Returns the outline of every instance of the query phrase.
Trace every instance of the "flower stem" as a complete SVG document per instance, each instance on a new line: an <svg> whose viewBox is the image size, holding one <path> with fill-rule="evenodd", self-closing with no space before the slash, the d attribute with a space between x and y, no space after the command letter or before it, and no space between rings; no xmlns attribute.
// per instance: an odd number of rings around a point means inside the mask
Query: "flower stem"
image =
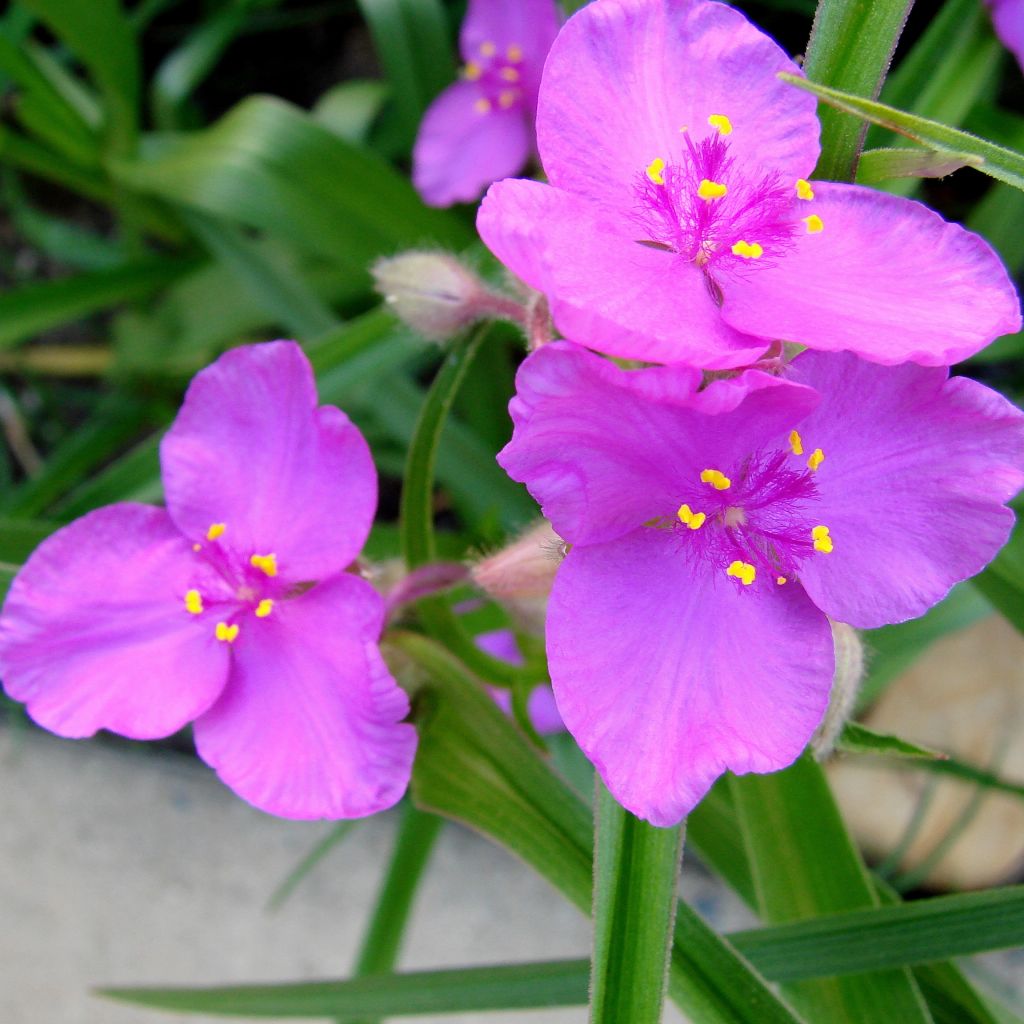
<svg viewBox="0 0 1024 1024"><path fill-rule="evenodd" d="M613 1024L629 1020L630 1024L658 1024L661 1018L671 951L684 829L683 825L665 829L646 824L621 807L599 780L595 834L594 941L591 977L591 1024Z"/></svg>

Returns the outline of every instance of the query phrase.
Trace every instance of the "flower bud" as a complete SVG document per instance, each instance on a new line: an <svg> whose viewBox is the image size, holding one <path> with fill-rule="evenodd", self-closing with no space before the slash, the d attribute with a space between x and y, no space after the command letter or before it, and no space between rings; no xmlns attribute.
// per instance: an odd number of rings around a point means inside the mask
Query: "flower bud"
<svg viewBox="0 0 1024 1024"><path fill-rule="evenodd" d="M832 752L844 726L853 715L861 683L864 677L864 649L860 636L854 628L844 623L831 621L835 656L835 672L827 711L824 718L811 740L812 751L819 760L827 758Z"/></svg>
<svg viewBox="0 0 1024 1024"><path fill-rule="evenodd" d="M452 256L441 252L409 251L393 257L379 260L372 269L377 289L400 320L427 338L438 341L451 337L476 320L490 313L490 294L481 281Z"/></svg>

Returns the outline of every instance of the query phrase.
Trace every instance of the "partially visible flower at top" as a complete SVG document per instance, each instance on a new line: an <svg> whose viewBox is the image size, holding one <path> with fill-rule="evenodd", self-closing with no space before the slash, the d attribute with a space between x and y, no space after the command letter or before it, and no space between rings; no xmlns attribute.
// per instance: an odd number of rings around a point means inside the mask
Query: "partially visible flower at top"
<svg viewBox="0 0 1024 1024"><path fill-rule="evenodd" d="M854 185L810 181L819 153L815 98L778 80L777 72L801 73L780 48L733 8L706 0L594 0L569 20L552 47L540 89L537 124L539 153L550 184L517 179L493 184L480 208L477 225L486 244L520 279L548 296L555 324L566 337L612 355L649 361L721 368L749 365L776 339L822 350L849 350L875 362L948 365L1020 326L1019 302L1005 270L987 243L917 203Z"/></svg>
<svg viewBox="0 0 1024 1024"><path fill-rule="evenodd" d="M545 58L559 28L559 15L554 0L471 0L460 34L460 48L464 63L459 81L440 94L425 114L413 152L413 183L426 202L437 207L476 200L490 183L521 171L535 149L534 128L539 82Z"/></svg>
<svg viewBox="0 0 1024 1024"><path fill-rule="evenodd" d="M769 772L790 764L807 744L826 711L835 665L830 619L866 629L913 618L940 600L955 583L977 573L1005 543L1015 517L1004 505L1024 485L1024 415L996 392L939 368L878 366L848 354L803 353L778 377L754 370L700 387L700 374L681 365L629 371L564 341L530 355L519 371L511 412L516 428L499 461L513 479L525 483L570 549L555 578L547 618L547 654L557 705L568 728L622 805L657 825L672 825L688 813L722 772Z"/></svg>
<svg viewBox="0 0 1024 1024"><path fill-rule="evenodd" d="M160 450L167 509L126 502L92 511L46 539L15 578L0 617L0 671L5 689L40 725L64 737L88 737L101 728L140 740L168 736L193 721L197 752L237 794L267 812L289 818L343 818L370 814L394 804L406 789L416 742L414 728L403 723L409 702L388 671L377 646L383 619L383 601L366 581L345 571L359 554L376 511L376 474L367 444L342 411L318 406L312 367L293 342L274 342L231 350L195 377Z"/></svg>
<svg viewBox="0 0 1024 1024"><path fill-rule="evenodd" d="M549 685L537 685L529 695L527 710L532 725L540 735L549 735L565 731L565 726L556 706L553 691ZM524 660L511 630L503 629L480 634L475 637L476 644L491 656L520 667ZM506 715L512 716L512 693L503 687L487 687L494 700Z"/></svg>
<svg viewBox="0 0 1024 1024"><path fill-rule="evenodd" d="M1011 51L1020 66L1024 69L1024 0L986 0L986 5L989 9L996 34L1005 47Z"/></svg>

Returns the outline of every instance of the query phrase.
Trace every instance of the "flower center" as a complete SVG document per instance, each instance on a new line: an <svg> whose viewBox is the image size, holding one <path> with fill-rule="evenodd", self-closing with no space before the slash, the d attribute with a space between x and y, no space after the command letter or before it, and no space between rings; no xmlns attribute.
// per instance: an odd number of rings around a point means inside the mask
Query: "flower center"
<svg viewBox="0 0 1024 1024"><path fill-rule="evenodd" d="M805 459L802 437L794 429L789 437L789 449L758 450L734 467L709 467L679 488L685 499L673 517L663 516L647 525L673 529L685 554L702 565L733 579L742 590L758 581L782 585L797 575L804 560L817 554L830 554L835 546L828 527L817 520L815 512L819 497L814 476L826 458L819 447Z"/></svg>
<svg viewBox="0 0 1024 1024"><path fill-rule="evenodd" d="M462 73L465 80L477 83L481 93L475 104L476 112L486 114L496 110L508 110L522 105L524 94L521 82L523 51L520 45L512 43L503 52L494 42L486 41L479 46L476 57L465 64Z"/></svg>
<svg viewBox="0 0 1024 1024"><path fill-rule="evenodd" d="M731 155L727 137L734 133L732 122L723 114L711 114L707 120L716 133L696 143L685 129L681 129L685 145L673 163L657 156L636 178L634 218L642 233L639 244L670 252L700 267L708 277L711 294L720 302L713 277L749 272L753 267L769 264L790 249L798 232L819 233L825 226L819 215L802 216L801 203L814 200L812 184L802 179L788 184L779 173L744 164Z"/></svg>

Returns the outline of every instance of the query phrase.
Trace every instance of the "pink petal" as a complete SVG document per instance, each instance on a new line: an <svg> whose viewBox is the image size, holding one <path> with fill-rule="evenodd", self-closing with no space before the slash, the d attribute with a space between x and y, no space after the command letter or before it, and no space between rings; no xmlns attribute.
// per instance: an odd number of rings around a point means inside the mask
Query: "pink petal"
<svg viewBox="0 0 1024 1024"><path fill-rule="evenodd" d="M692 264L673 254L638 243L644 232L626 218L576 195L536 182L509 180L493 184L482 202L476 223L485 243L505 265L528 284L548 296L555 325L566 337L609 354L655 362L684 362L699 366L732 367L751 363L767 348L767 341L738 333L723 321L705 282L704 275Z"/></svg>
<svg viewBox="0 0 1024 1024"><path fill-rule="evenodd" d="M1018 63L1024 65L1024 2L1020 0L987 0L996 33L1003 45L1012 52Z"/></svg>
<svg viewBox="0 0 1024 1024"><path fill-rule="evenodd" d="M26 703L30 715L42 726L64 737L86 737L102 728L139 740L171 735L211 705L227 679L227 653L204 618L188 614L183 598L194 582L194 553L162 509L126 503L95 510L52 535L37 548L11 585L0 621L0 672L8 695Z"/></svg>
<svg viewBox="0 0 1024 1024"><path fill-rule="evenodd" d="M266 619L246 619L234 644L230 680L219 702L194 724L198 753L236 793L260 809L279 816L298 819L359 817L380 811L398 802L408 783L416 741L414 727L400 723L409 711L408 699L387 670L377 645L383 618L383 601L365 580L343 574L294 599L278 602Z"/></svg>
<svg viewBox="0 0 1024 1024"><path fill-rule="evenodd" d="M464 81L454 84L439 95L428 109L420 128L413 153L413 179L415 187L427 203L436 207L476 200L492 182L519 172L527 162L532 146L531 127L523 108L491 109L481 114L474 105L485 96L475 83Z"/></svg>
<svg viewBox="0 0 1024 1024"><path fill-rule="evenodd" d="M822 392L822 406L799 425L805 451L820 447L826 458L814 475L820 496L821 523L828 526L835 550L812 557L801 568L801 581L816 604L832 617L865 629L916 617L938 602L954 584L977 573L993 558L1008 537L1014 516L1003 504L1024 487L1024 415L998 393L965 378L948 379L946 370L916 366L881 367L850 356L807 352L792 363L794 376Z"/></svg>
<svg viewBox="0 0 1024 1024"><path fill-rule="evenodd" d="M634 813L659 826L672 826L692 810L721 772L771 772L789 765L804 748L826 709L834 665L831 632L827 621L798 586L743 586L721 574L696 576L664 531L642 529L608 544L573 548L559 572L551 598L547 629L549 663L558 706L568 728L618 801Z"/></svg>
<svg viewBox="0 0 1024 1024"><path fill-rule="evenodd" d="M376 473L366 441L341 410L327 406L318 408L314 377L307 358L293 341L244 346L228 352L193 378L180 411L160 448L168 510L180 530L197 543L204 540L211 524L222 523L227 527L220 542L245 558L250 554L276 554L281 577L291 580L321 579L343 569L358 555L370 527L376 505Z"/></svg>
<svg viewBox="0 0 1024 1024"><path fill-rule="evenodd" d="M784 52L733 8L700 0L606 0L588 5L568 21L553 46L545 69L538 111L538 145L551 184L610 202L615 194L630 199L633 180L657 157L673 163L683 148L681 129L685 126L695 143L713 132L707 117L718 113L731 119L730 149L740 160L799 178L809 176L819 154L815 101L777 79L777 71L800 72Z"/></svg>
<svg viewBox="0 0 1024 1024"><path fill-rule="evenodd" d="M814 183L815 199L803 205L823 222L823 231L801 235L796 251L728 286L721 315L737 330L788 340L826 351L849 350L875 362L890 364L912 361L928 365L946 365L966 358L999 336L1020 329L1019 300L998 257L986 242L915 202L851 185Z"/></svg>
<svg viewBox="0 0 1024 1024"><path fill-rule="evenodd" d="M526 484L559 535L574 545L602 542L629 532L654 517L675 515L680 503L680 484L698 477L704 468L731 464L759 447L762 439L799 421L818 400L813 391L752 370L733 380L716 382L698 393L699 372L680 365L628 371L566 342L543 346L523 363L516 378L517 392L509 407L515 424L514 437L497 458L510 477Z"/></svg>

